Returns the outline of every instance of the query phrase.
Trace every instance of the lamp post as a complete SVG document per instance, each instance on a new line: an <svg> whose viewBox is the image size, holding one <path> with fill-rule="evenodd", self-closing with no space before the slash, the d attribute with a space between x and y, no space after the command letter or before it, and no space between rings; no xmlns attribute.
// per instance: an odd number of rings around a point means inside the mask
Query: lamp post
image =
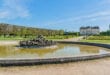
<svg viewBox="0 0 110 75"><path fill-rule="evenodd" d="M86 41L87 39L87 25L85 28L86 33L85 36Z"/></svg>
<svg viewBox="0 0 110 75"><path fill-rule="evenodd" d="M108 31L110 37L110 23L109 25L109 30Z"/></svg>

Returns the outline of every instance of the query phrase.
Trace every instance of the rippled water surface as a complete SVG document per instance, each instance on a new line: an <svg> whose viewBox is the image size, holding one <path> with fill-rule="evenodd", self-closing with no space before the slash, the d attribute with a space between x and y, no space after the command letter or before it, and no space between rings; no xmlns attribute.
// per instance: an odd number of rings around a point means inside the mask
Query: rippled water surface
<svg viewBox="0 0 110 75"><path fill-rule="evenodd" d="M45 58L60 57L67 57L81 55L91 54L98 53L105 53L110 51L109 49L98 47L93 46L81 45L67 44L59 44L56 46L49 47L43 48L21 48L14 46L0 46L0 58Z"/></svg>

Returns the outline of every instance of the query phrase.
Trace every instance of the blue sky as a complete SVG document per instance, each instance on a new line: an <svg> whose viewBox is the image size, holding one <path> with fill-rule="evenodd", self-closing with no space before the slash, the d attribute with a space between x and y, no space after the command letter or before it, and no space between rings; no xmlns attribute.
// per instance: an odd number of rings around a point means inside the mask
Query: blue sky
<svg viewBox="0 0 110 75"><path fill-rule="evenodd" d="M101 30L107 30L109 26L110 22L110 0L0 0L0 22L3 23L7 23L20 25L32 27L44 28L51 29L61 29L69 31L79 31L79 27L84 26L100 26Z"/></svg>

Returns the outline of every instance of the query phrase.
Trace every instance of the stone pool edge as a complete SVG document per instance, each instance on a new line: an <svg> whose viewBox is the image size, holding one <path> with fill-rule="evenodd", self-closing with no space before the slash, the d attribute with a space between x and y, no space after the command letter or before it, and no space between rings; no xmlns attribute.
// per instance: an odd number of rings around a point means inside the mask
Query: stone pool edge
<svg viewBox="0 0 110 75"><path fill-rule="evenodd" d="M48 64L52 64L61 63L72 62L81 61L90 60L102 58L106 57L110 57L110 53L106 53L102 54L95 54L87 55L79 56L71 57L67 57L53 58L39 59L0 59L0 66L26 66L33 65ZM105 44L93 43L83 42L79 42L65 41L58 41L58 43L74 44L89 45L93 46L97 46L106 48L110 49L110 45L109 44Z"/></svg>
<svg viewBox="0 0 110 75"><path fill-rule="evenodd" d="M73 44L86 45L95 46L102 47L110 49L110 44L106 44L96 43L84 42L79 42L67 41L56 41L59 43L72 44Z"/></svg>

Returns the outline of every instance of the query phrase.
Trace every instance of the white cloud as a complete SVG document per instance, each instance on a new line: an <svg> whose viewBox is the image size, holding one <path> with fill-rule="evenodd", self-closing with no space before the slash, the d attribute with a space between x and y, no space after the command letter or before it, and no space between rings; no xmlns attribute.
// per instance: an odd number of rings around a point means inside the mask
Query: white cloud
<svg viewBox="0 0 110 75"><path fill-rule="evenodd" d="M96 12L85 15L81 16L73 17L68 18L55 21L53 21L45 23L43 24L50 25L59 25L68 24L72 24L70 23L76 24L80 22L80 23L83 22L95 21L99 20L103 20L110 19L110 11L107 10L105 11Z"/></svg>
<svg viewBox="0 0 110 75"><path fill-rule="evenodd" d="M101 5L110 4L110 0L102 0L100 3Z"/></svg>
<svg viewBox="0 0 110 75"><path fill-rule="evenodd" d="M21 18L25 18L29 16L30 15L29 11L26 7L25 2L24 2L21 0L3 0L3 3L1 3L2 5L0 8L0 18L3 19L10 19Z"/></svg>
<svg viewBox="0 0 110 75"><path fill-rule="evenodd" d="M9 16L9 12L5 11L1 11L0 14L0 18L5 18Z"/></svg>

